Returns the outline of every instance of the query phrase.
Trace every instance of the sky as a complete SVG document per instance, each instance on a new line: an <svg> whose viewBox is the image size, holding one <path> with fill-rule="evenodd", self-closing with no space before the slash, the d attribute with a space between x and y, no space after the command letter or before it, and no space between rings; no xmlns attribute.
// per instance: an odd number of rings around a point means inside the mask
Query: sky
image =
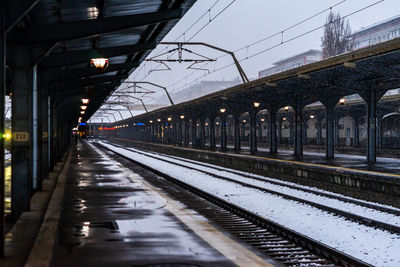
<svg viewBox="0 0 400 267"><path fill-rule="evenodd" d="M198 0L193 6L168 34L163 41L181 41L204 42L231 51L243 48L235 54L245 72L250 79L257 78L259 71L270 67L278 60L312 49L321 49L321 38L323 34L323 26L330 9L335 12L347 17L353 32L370 25L400 14L400 0L304 0L300 1L288 0L271 1L263 0ZM216 61L210 62L202 68L209 70L196 71L186 68L192 63L168 63L169 70L150 71L157 68L166 68L155 62L144 62L129 76L128 81L149 81L166 87L170 91L176 92L202 80L231 80L237 78L239 74L235 66L231 66L215 72L214 71L233 63L232 58L228 56L220 58L224 53L199 46L186 46L186 48L205 57L213 59L218 58ZM171 46L159 45L147 58L153 57L177 46ZM146 102L157 102L157 96L163 95L162 91L152 95L153 99L146 99ZM200 57L184 52L183 59L197 59ZM255 45L250 44L277 33L277 35ZM288 28L312 16L312 18L292 28ZM194 22L204 15L191 29L187 30ZM252 56L263 50L268 50L256 56ZM291 41L287 41L300 35L304 35ZM177 54L169 55L173 58L177 58ZM199 67L205 63L199 63ZM202 31L198 32L203 27Z"/></svg>

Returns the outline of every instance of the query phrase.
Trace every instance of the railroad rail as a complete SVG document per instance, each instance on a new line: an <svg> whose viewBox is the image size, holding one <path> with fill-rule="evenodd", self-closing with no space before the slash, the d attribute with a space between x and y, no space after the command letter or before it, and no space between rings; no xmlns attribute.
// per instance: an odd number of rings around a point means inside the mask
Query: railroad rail
<svg viewBox="0 0 400 267"><path fill-rule="evenodd" d="M242 208L213 195L181 181L156 169L128 157L105 146L100 146L127 160L175 184L184 189L177 194L176 189L172 190L172 194L178 199L192 208L202 214L240 239L284 264L289 266L371 266L371 265L299 233ZM208 205L200 204L197 200L193 202L193 196L185 197L185 191L189 191L207 201ZM210 209L209 203L213 203ZM163 188L165 191L169 188Z"/></svg>
<svg viewBox="0 0 400 267"><path fill-rule="evenodd" d="M327 212L340 216L342 216L351 221L356 222L371 227L380 228L378 229L389 231L393 233L400 234L400 227L395 225L372 219L339 209L322 204L302 198L296 197L288 194L258 186L217 174L203 169L191 166L164 159L167 158L172 158L173 156L152 152L141 152L136 149L132 149L113 144L112 145L121 147L127 150L137 153L145 155L152 158L160 160L160 158L149 154L155 154L164 157L163 161L178 166L201 172L210 176L220 179L239 184L245 187L251 188L282 197L291 200L306 204ZM400 211L395 209L388 208L352 199L342 197L332 194L317 191L298 186L297 187L293 185L288 186L284 183L274 182L276 184L301 191L312 193L339 200L345 199L347 203L350 203L386 212L391 214L400 215ZM247 178L269 183L271 181L255 176L257 175L246 175ZM186 162L208 168L214 168L203 164L186 161ZM237 172L235 173L241 176L245 176L241 173ZM178 158L179 161L184 161L184 159ZM219 168L222 171L228 171L228 170ZM229 170L230 173L234 173L233 171Z"/></svg>

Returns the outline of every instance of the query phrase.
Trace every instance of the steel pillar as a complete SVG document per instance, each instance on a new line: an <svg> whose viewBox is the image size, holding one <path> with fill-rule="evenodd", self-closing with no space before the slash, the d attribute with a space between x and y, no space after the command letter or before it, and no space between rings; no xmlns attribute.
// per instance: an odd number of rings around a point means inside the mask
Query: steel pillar
<svg viewBox="0 0 400 267"><path fill-rule="evenodd" d="M209 135L210 141L210 147L211 149L215 149L216 145L215 140L215 117L211 117L209 118L210 120L210 137Z"/></svg>
<svg viewBox="0 0 400 267"><path fill-rule="evenodd" d="M223 150L223 151L227 149L227 144L226 127L226 117L223 113L221 116L221 150Z"/></svg>
<svg viewBox="0 0 400 267"><path fill-rule="evenodd" d="M196 120L192 119L192 147L196 147L197 146L196 141L197 137L197 133Z"/></svg>
<svg viewBox="0 0 400 267"><path fill-rule="evenodd" d="M184 138L184 144L185 146L189 146L189 120L187 120L183 123L185 123Z"/></svg>
<svg viewBox="0 0 400 267"><path fill-rule="evenodd" d="M334 156L334 122L335 118L334 113L334 107L335 106L331 105L326 107L326 139L325 143L326 151L326 158L331 160Z"/></svg>
<svg viewBox="0 0 400 267"><path fill-rule="evenodd" d="M178 145L181 146L182 146L183 137L182 134L183 125L184 121L182 120L181 120L177 122L178 140Z"/></svg>
<svg viewBox="0 0 400 267"><path fill-rule="evenodd" d="M263 134L262 133L262 123L259 123L258 126L259 126L258 131L258 138L260 144L262 141Z"/></svg>
<svg viewBox="0 0 400 267"><path fill-rule="evenodd" d="M250 153L255 153L257 150L257 143L256 126L256 116L257 112L256 111L252 111L251 113L250 111Z"/></svg>
<svg viewBox="0 0 400 267"><path fill-rule="evenodd" d="M36 189L40 191L42 190L42 183L43 179L42 170L42 98L41 91L38 87L38 75L37 66L34 66L33 69L34 70L33 77L33 120L33 130L34 142L33 146L34 160L33 177L36 181Z"/></svg>
<svg viewBox="0 0 400 267"><path fill-rule="evenodd" d="M3 135L5 132L5 104L6 82L6 11L6 1L0 1L0 115L0 134ZM4 256L4 245L5 223L4 224L5 214L4 212L5 208L5 171L4 153L5 149L4 144L4 137L0 136L0 257Z"/></svg>
<svg viewBox="0 0 400 267"><path fill-rule="evenodd" d="M12 155L12 176L11 180L12 184L11 197L11 210L13 218L17 218L21 213L30 209L30 199L32 192L32 103L32 82L31 51L28 46L17 45L12 48L12 59L14 64L12 83L13 83L12 100L12 147L11 151Z"/></svg>
<svg viewBox="0 0 400 267"><path fill-rule="evenodd" d="M277 145L276 126L276 110L275 112L271 111L269 111L270 115L269 126L269 149L270 153L277 153Z"/></svg>
<svg viewBox="0 0 400 267"><path fill-rule="evenodd" d="M239 116L235 116L234 121L235 125L234 126L234 141L235 139L234 145L234 149L236 152L240 151L241 147L240 132L240 123Z"/></svg>
<svg viewBox="0 0 400 267"><path fill-rule="evenodd" d="M49 178L49 142L48 138L49 134L48 135L49 130L48 128L49 124L48 119L49 113L48 115L49 103L49 98L47 95L47 90L46 90L41 89L42 92L40 96L41 100L41 106L40 104L41 112L41 124L42 132L40 133L39 131L39 136L42 140L41 147L42 145L42 149L41 155L42 153L41 168L40 166L41 172L42 180L45 179Z"/></svg>
<svg viewBox="0 0 400 267"><path fill-rule="evenodd" d="M303 153L303 142L302 138L303 134L303 120L302 107L298 106L297 107L295 110L295 115L294 119L295 123L295 139L294 154L297 155L302 155Z"/></svg>
<svg viewBox="0 0 400 267"><path fill-rule="evenodd" d="M367 149L366 147L367 153L367 159L369 163L375 163L376 161L376 105L377 103L376 90L372 89L369 92L367 99L367 145L366 143Z"/></svg>
<svg viewBox="0 0 400 267"><path fill-rule="evenodd" d="M200 122L201 131L200 132L200 146L201 148L205 148L205 120L203 117Z"/></svg>

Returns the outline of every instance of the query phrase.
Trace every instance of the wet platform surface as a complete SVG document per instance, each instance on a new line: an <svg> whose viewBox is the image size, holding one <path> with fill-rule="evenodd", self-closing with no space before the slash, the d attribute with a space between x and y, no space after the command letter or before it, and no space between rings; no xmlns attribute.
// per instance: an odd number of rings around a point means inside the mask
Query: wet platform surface
<svg viewBox="0 0 400 267"><path fill-rule="evenodd" d="M90 144L84 142L78 144L72 160L65 190L64 202L60 220L58 241L53 254L52 266L236 266L235 264L203 240L165 208L166 201L142 183L141 177L125 168Z"/></svg>

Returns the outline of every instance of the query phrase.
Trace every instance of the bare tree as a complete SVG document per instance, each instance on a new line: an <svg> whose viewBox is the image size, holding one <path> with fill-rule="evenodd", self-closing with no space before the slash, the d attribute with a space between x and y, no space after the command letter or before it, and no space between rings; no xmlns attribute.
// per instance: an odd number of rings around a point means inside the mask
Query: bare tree
<svg viewBox="0 0 400 267"><path fill-rule="evenodd" d="M352 49L353 45L352 37L350 39L351 32L351 28L348 20L341 18L340 13L336 14L331 11L326 19L326 23L324 27L324 35L321 39L322 43L321 46L322 48L323 58L328 58L348 51Z"/></svg>

